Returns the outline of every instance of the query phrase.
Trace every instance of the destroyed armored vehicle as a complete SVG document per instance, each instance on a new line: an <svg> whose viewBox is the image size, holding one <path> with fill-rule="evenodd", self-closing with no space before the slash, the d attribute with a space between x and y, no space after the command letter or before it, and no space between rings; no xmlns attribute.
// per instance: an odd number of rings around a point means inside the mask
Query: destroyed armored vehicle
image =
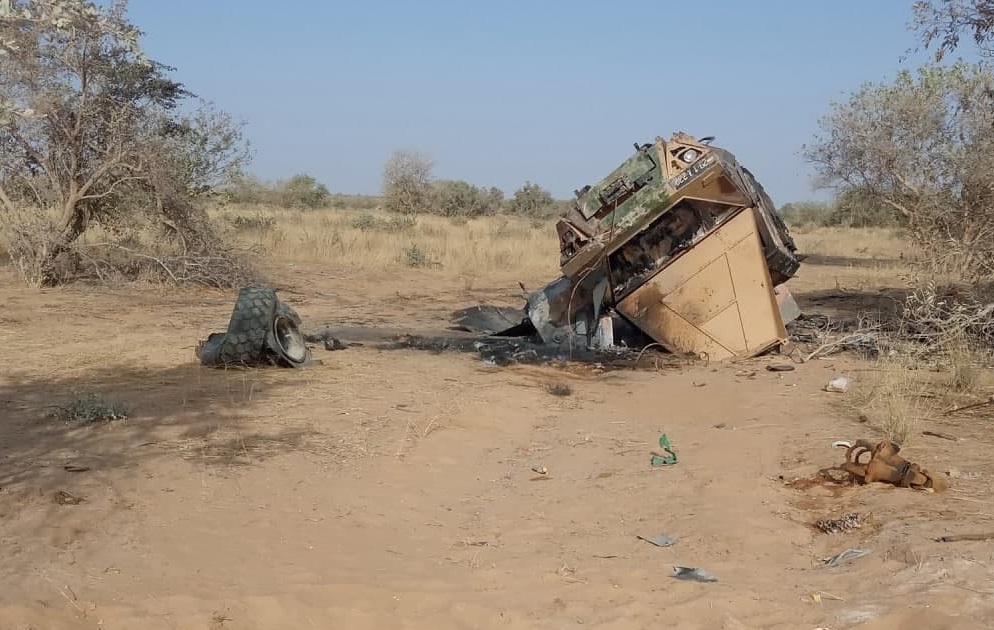
<svg viewBox="0 0 994 630"><path fill-rule="evenodd" d="M757 355L786 341L785 323L797 315L796 305L783 284L796 274L800 263L795 244L768 195L750 172L741 166L730 151L711 145L712 138L700 139L678 132L667 141L658 136L654 143L636 144L634 153L604 179L575 191L576 200L556 224L562 276L527 298L526 315L544 342L565 347L602 347L614 345L612 311L672 352L693 353L716 359Z"/></svg>
<svg viewBox="0 0 994 630"><path fill-rule="evenodd" d="M710 360L754 357L788 342L785 324L801 314L784 284L797 273L801 259L786 227L760 184L729 151L711 145L712 138L698 139L679 132L666 141L658 136L653 144L635 144L635 152L605 178L576 192L576 199L556 224L561 277L525 297L525 309L484 307L465 308L454 314L455 331L486 334L486 338L428 340L417 347L436 348L463 344L502 360L521 361L522 357L591 355L603 358L601 351L630 351L655 345L675 354L690 354ZM241 289L225 332L212 333L195 351L202 364L219 367L267 363L295 368L315 364L304 341L324 339L326 349L335 349L327 337L302 335L298 315L269 288L254 286ZM499 345L496 340L523 339Z"/></svg>

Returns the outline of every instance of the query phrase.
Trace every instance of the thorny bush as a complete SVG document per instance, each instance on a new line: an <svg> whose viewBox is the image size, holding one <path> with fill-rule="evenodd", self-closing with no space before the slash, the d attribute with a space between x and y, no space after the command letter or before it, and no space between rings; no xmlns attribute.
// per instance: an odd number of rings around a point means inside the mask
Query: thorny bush
<svg viewBox="0 0 994 630"><path fill-rule="evenodd" d="M994 302L991 290L980 287L973 287L940 291L933 282L911 292L905 302L899 331L904 337L923 343L922 353L928 353L954 350L965 344L975 347L994 348Z"/></svg>

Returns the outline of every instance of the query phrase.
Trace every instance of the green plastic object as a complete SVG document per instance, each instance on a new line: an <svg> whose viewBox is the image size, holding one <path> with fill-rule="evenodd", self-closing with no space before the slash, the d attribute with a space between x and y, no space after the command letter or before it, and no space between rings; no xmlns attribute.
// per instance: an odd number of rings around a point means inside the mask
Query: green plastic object
<svg viewBox="0 0 994 630"><path fill-rule="evenodd" d="M651 466L672 465L677 463L677 457L675 453L672 449L668 438L666 434L662 434L659 439L659 445L667 455L664 456L656 454L652 454Z"/></svg>

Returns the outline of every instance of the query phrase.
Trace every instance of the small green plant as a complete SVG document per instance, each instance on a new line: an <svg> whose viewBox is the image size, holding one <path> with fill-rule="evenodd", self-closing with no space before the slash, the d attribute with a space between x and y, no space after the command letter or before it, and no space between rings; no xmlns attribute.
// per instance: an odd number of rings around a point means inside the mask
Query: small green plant
<svg viewBox="0 0 994 630"><path fill-rule="evenodd" d="M108 400L97 394L91 393L75 394L73 398L60 405L54 406L50 415L70 426L85 426L97 423L106 423L127 419L131 413L126 405L117 401Z"/></svg>
<svg viewBox="0 0 994 630"><path fill-rule="evenodd" d="M420 247L416 244L413 244L404 250L404 261L407 266L417 268L436 268L441 266L441 262L432 257L430 253Z"/></svg>
<svg viewBox="0 0 994 630"><path fill-rule="evenodd" d="M377 230L380 224L380 220L374 215L368 212L364 212L354 219L352 223L352 227L361 231L370 231Z"/></svg>

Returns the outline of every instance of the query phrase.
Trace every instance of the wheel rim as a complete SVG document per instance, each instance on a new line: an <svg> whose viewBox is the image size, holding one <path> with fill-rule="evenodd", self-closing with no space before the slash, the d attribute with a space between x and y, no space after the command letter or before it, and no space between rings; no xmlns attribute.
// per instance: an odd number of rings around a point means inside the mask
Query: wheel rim
<svg viewBox="0 0 994 630"><path fill-rule="evenodd" d="M279 316L274 321L273 328L275 340L281 354L290 361L294 363L301 363L305 361L307 354L307 349L302 335L294 322L287 317Z"/></svg>

